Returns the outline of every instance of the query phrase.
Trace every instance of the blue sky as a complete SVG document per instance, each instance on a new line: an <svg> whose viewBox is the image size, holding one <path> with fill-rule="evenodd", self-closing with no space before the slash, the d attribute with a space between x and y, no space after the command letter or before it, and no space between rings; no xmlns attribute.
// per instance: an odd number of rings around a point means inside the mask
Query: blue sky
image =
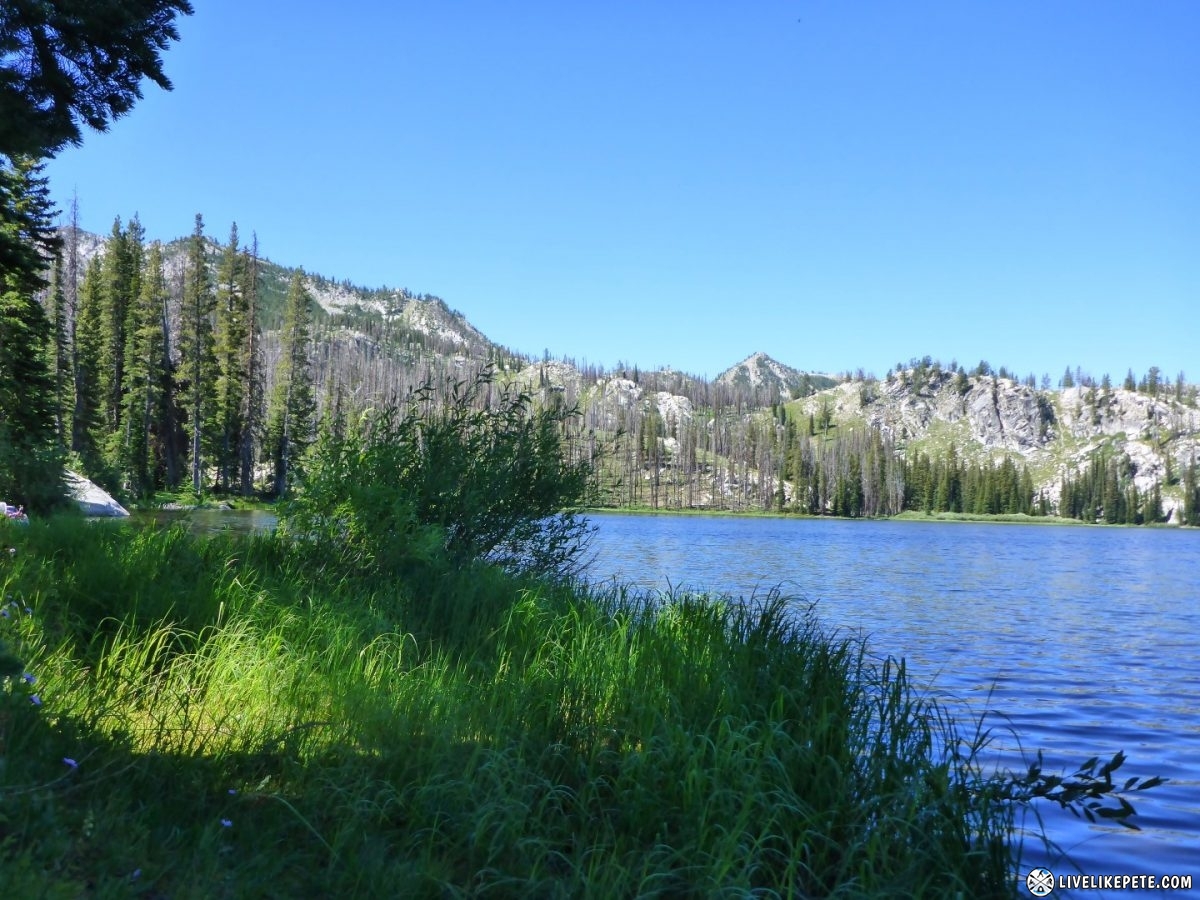
<svg viewBox="0 0 1200 900"><path fill-rule="evenodd" d="M1200 381L1200 5L1192 0L968 3L682 2L591 4L536 2L294 2L287 5L200 0L164 61L174 92L147 85L145 99L108 131L62 152L47 168L62 208L77 191L84 228L105 233L116 215L138 214L152 239L185 235L200 211L214 237L225 240L232 220L274 260L366 286L401 286L441 296L494 340L522 351L613 365L620 360L713 376L756 349L814 371L875 370L925 354L1058 377L1066 365L1116 377L1153 366Z"/></svg>

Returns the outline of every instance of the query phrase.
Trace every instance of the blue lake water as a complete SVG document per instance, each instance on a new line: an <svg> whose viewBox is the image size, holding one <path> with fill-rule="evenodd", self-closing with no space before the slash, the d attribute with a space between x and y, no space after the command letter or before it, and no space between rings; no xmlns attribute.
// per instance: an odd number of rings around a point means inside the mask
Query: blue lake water
<svg viewBox="0 0 1200 900"><path fill-rule="evenodd" d="M863 632L876 656L906 657L911 674L963 718L985 714L996 735L991 757L1000 765L1020 766L1014 731L1027 754L1044 749L1047 771L1068 774L1094 754L1106 759L1122 749L1129 759L1113 778L1164 776L1169 783L1131 797L1141 832L1081 820L1051 804L1039 804L1048 835L1070 859L1027 839L1021 870L1044 864L1058 875L1191 874L1200 893L1200 531L1027 525L598 514L590 578L663 590L669 585L747 596L779 587L799 604L815 601L819 618L827 627Z"/></svg>

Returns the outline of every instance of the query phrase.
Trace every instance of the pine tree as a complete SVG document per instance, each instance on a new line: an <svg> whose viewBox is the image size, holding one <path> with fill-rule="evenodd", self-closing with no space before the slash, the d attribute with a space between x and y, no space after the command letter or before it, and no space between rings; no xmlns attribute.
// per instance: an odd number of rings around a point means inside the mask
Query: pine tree
<svg viewBox="0 0 1200 900"><path fill-rule="evenodd" d="M268 414L266 448L274 465L274 488L277 496L285 496L293 484L299 460L312 438L314 409L312 379L308 358L311 323L311 298L303 284L303 272L297 271L294 275L288 291L281 335L281 356L276 371L276 379Z"/></svg>
<svg viewBox="0 0 1200 900"><path fill-rule="evenodd" d="M80 457L89 474L95 475L100 464L99 455L101 424L100 360L102 344L103 280L101 258L95 255L88 265L79 296L75 327L76 337L73 350L75 366L75 400L72 418L71 450Z"/></svg>
<svg viewBox="0 0 1200 900"><path fill-rule="evenodd" d="M238 471L244 423L246 380L246 335L249 317L244 269L246 260L239 249L237 225L235 221L218 269L214 337L214 353L217 367L214 404L215 434L215 461L217 472L217 488L227 492L232 486Z"/></svg>
<svg viewBox="0 0 1200 900"><path fill-rule="evenodd" d="M244 497L253 493L255 457L255 446L262 425L263 413L263 372L261 338L258 311L258 298L259 258L257 237L255 234L243 268L244 278L243 292L245 297L248 316L244 357L245 383L243 394L241 443L239 448L240 488Z"/></svg>
<svg viewBox="0 0 1200 900"><path fill-rule="evenodd" d="M191 478L193 490L198 494L203 491L206 454L211 450L214 415L212 404L216 371L213 349L212 323L215 301L207 265L202 215L196 214L194 232L189 241L182 306L180 342L180 376L184 380L181 402L186 414L186 429L190 443Z"/></svg>
<svg viewBox="0 0 1200 900"><path fill-rule="evenodd" d="M1183 518L1182 524L1195 526L1200 524L1200 486L1198 486L1197 469L1197 463L1193 450L1193 457L1183 474L1184 495Z"/></svg>
<svg viewBox="0 0 1200 900"><path fill-rule="evenodd" d="M124 376L127 337L130 312L139 293L143 258L143 229L135 216L123 230L119 217L114 222L104 255L105 294L102 314L103 328L100 363L101 389L103 399L104 421L110 437L109 453L114 463L118 457L122 428Z"/></svg>
<svg viewBox="0 0 1200 900"><path fill-rule="evenodd" d="M71 314L68 304L62 252L55 257L47 300L47 312L51 328L51 340L48 361L53 387L53 403L56 441L63 450L69 449L70 419L72 391L71 348L69 342Z"/></svg>
<svg viewBox="0 0 1200 900"><path fill-rule="evenodd" d="M52 325L36 295L48 285L43 275L47 261L61 246L52 229L54 210L40 165L29 159L16 159L9 165L0 165L0 276L0 494L30 506L48 507L63 498L62 461L57 445L54 382L48 363L53 348Z"/></svg>
<svg viewBox="0 0 1200 900"><path fill-rule="evenodd" d="M123 390L124 403L121 450L121 467L131 489L139 498L152 494L156 485L156 475L163 460L162 443L155 437L156 425L163 420L162 408L165 398L164 386L168 375L162 368L165 339L162 311L167 293L161 248L157 242L151 247L146 271L135 303L130 312L127 350Z"/></svg>

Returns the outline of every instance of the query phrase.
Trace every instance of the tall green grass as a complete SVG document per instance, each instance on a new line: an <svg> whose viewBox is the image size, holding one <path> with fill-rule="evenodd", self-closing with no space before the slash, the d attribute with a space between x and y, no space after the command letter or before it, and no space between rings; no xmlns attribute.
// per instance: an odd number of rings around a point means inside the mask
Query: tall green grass
<svg viewBox="0 0 1200 900"><path fill-rule="evenodd" d="M0 620L0 637L37 680L0 680L0 897L739 897L1012 896L1012 809L968 788L986 784L971 748L942 710L913 689L901 664L874 664L858 641L824 632L810 613L773 594L747 603L683 594L652 597L525 580L483 566L415 571L402 580L330 569L306 547L270 535L244 540L52 520L9 535L17 554L0 559L0 577L10 616Z"/></svg>

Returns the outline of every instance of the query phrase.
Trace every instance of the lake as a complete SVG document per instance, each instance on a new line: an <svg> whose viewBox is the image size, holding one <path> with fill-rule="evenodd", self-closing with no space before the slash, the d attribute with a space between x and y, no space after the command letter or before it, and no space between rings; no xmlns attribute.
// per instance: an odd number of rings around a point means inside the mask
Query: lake
<svg viewBox="0 0 1200 900"><path fill-rule="evenodd" d="M812 601L824 626L864 633L875 655L906 657L912 677L944 699L951 710L987 715L996 735L996 757L1017 766L1009 722L1028 754L1044 749L1047 772L1071 773L1092 754L1107 758L1122 749L1129 758L1113 780L1160 775L1171 781L1144 794L1131 795L1140 832L1109 825L1092 825L1051 804L1039 804L1049 836L1071 857L1068 862L1027 841L1022 871L1043 864L1056 874L1191 874L1200 882L1200 531L978 523L598 514L590 578L656 589L684 586L745 596L779 587L799 605Z"/></svg>

